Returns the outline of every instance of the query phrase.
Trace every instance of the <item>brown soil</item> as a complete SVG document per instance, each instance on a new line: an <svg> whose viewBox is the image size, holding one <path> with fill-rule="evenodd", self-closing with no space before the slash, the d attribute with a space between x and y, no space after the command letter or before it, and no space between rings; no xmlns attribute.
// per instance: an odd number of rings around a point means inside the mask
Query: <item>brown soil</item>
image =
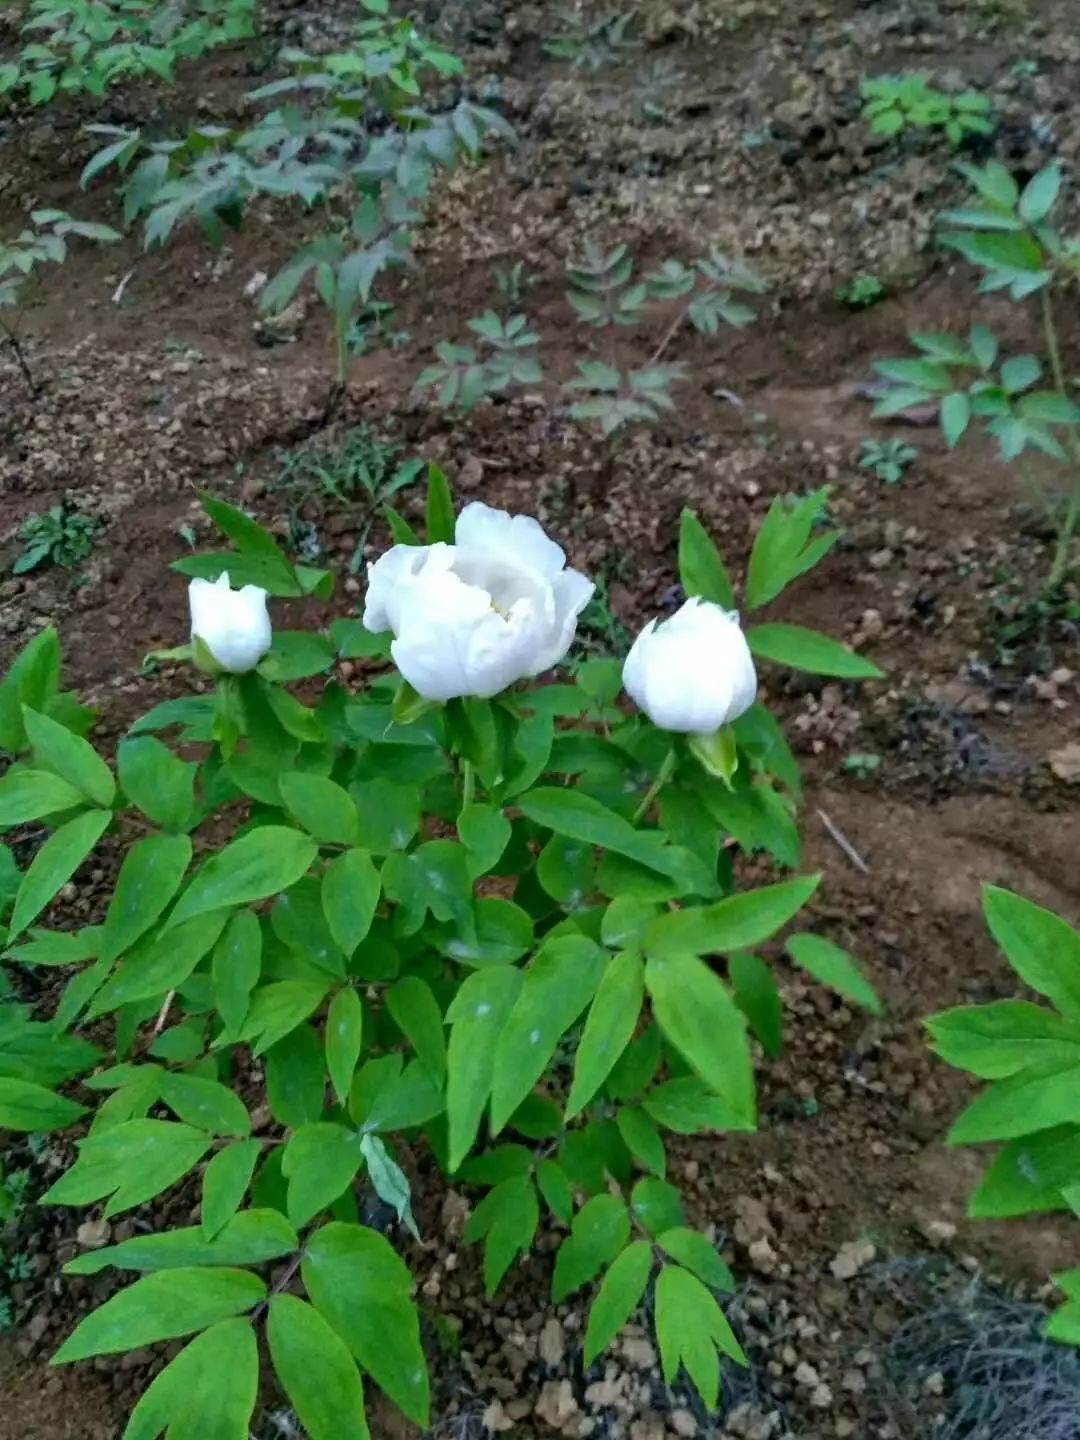
<svg viewBox="0 0 1080 1440"><path fill-rule="evenodd" d="M103 737L191 682L179 673L138 674L142 655L185 638L185 582L166 567L182 551L181 526L208 540L193 488L237 497L285 533L284 505L272 486L281 450L318 435L329 445L360 420L447 467L459 494L542 515L584 569L607 578L616 621L633 628L674 581L674 531L681 506L694 505L736 567L771 497L828 483L845 542L777 607L782 616L855 640L889 672L885 684L859 687L765 679L806 766L805 866L825 872L814 918L858 955L889 1004L885 1020L864 1019L783 968L790 1051L761 1070L761 1134L686 1143L677 1155L698 1220L717 1226L748 1289L747 1315L759 1387L741 1421L694 1423L700 1435L897 1436L872 1353L899 1320L867 1266L845 1281L830 1270L842 1246L868 1237L881 1257L926 1253L976 1258L1009 1285L1037 1285L1070 1260L1070 1230L1056 1221L969 1227L962 1213L981 1159L941 1145L968 1087L926 1054L919 1020L944 1005L1013 993L979 917L979 885L1000 883L1079 920L1077 792L1052 774L1046 758L1077 735L1076 629L1059 622L1003 656L999 626L1013 595L1045 572L1048 547L1012 475L976 442L949 455L935 430L875 426L856 390L877 356L904 353L906 330L966 326L977 313L1022 347L1039 345L1021 310L977 299L972 278L929 244L932 212L958 197L947 150L936 144L883 148L858 121L858 75L919 68L986 89L1003 119L996 153L1023 170L1080 153L1080 46L1064 2L786 0L644 0L636 15L641 48L594 72L549 60L541 43L560 26L555 6L484 0L479 5L427 4L428 21L466 57L472 85L496 74L520 145L444 182L420 240L420 270L396 286L394 326L410 331L408 347L355 360L345 402L329 423L330 342L323 316L312 307L295 344L257 347L246 283L288 257L305 222L266 206L214 256L192 232L145 256L138 237L90 251L50 274L25 328L40 393L30 397L13 362L0 367L0 536L13 560L21 521L67 496L107 527L78 583L58 569L0 582L0 660L49 619L61 629L69 682L102 711ZM562 299L562 262L586 238L628 242L643 262L697 255L710 245L746 256L771 282L756 325L708 340L680 332L667 354L690 368L677 416L620 444L612 482L598 494L596 449L568 420L553 383L453 423L410 401L409 388L437 339L462 339L466 320L496 301L492 267L521 258L538 279L522 302L543 338L549 377L564 378L589 346ZM529 1399L514 1432L664 1439L674 1404L645 1360L637 1410L592 1396L572 1347L583 1316L572 1306L545 1311L546 1261L533 1257L491 1307L481 1299L475 1263L431 1192L427 1251L414 1257L426 1299L464 1321L460 1358L443 1360L441 1434L477 1435L491 1404ZM272 4L259 45L217 57L166 93L147 87L0 122L0 187L9 219L42 202L115 221L107 185L79 193L87 121L173 125L233 113L283 36L310 44L347 30L351 7L338 1L317 11ZM117 1437L151 1356L50 1374L43 1362L95 1289L56 1274L73 1242L46 1235L1 1360L0 1440ZM894 433L919 445L919 459L897 487L855 469L859 440ZM888 286L885 302L857 313L834 299L835 286L872 271ZM333 559L343 570L357 539L353 517L331 525ZM624 353L646 359L669 320L659 309ZM846 756L872 753L881 763L864 779L844 768ZM866 864L859 870L830 835L825 815ZM88 877L77 904L92 908L105 874ZM569 1351L538 1340L556 1319ZM318 624L330 612L313 606L295 623ZM396 1433L377 1411L372 1433Z"/></svg>

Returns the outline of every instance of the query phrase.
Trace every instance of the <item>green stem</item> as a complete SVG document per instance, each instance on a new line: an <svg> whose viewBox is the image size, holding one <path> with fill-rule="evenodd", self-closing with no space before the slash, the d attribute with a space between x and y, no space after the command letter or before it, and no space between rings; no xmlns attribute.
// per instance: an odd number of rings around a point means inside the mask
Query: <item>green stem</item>
<svg viewBox="0 0 1080 1440"><path fill-rule="evenodd" d="M475 770L472 761L464 760L462 766L462 810L466 809L473 803L475 794Z"/></svg>
<svg viewBox="0 0 1080 1440"><path fill-rule="evenodd" d="M633 825L637 826L646 815L664 786L673 774L677 763L677 756L673 747L666 756L657 774L634 814Z"/></svg>
<svg viewBox="0 0 1080 1440"><path fill-rule="evenodd" d="M1047 586L1047 591L1054 591L1064 582L1069 569L1069 557L1072 541L1080 521L1080 437L1075 428L1069 431L1068 442L1072 453L1074 474L1072 493L1064 518L1061 522ZM1044 333L1055 389L1066 401L1070 398L1063 367L1050 287L1046 285L1040 293L1040 300Z"/></svg>
<svg viewBox="0 0 1080 1440"><path fill-rule="evenodd" d="M347 322L340 317L337 321L337 384L344 389L347 377L348 353L348 335Z"/></svg>

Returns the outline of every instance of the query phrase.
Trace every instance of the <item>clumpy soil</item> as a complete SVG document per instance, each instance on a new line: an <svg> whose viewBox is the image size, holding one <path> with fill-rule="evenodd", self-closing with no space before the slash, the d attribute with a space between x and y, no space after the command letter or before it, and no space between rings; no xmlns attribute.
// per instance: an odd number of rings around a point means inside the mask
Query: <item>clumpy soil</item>
<svg viewBox="0 0 1080 1440"><path fill-rule="evenodd" d="M547 1305L549 1234L489 1304L460 1231L470 1198L416 1177L426 1244L411 1255L431 1322L439 1436L742 1436L744 1440L923 1437L952 1403L938 1371L897 1378L883 1358L917 1300L901 1276L986 1273L1007 1292L1037 1294L1051 1271L1076 1260L1074 1231L1062 1220L969 1226L963 1206L983 1160L941 1142L969 1087L927 1055L919 1020L942 1006L1010 995L1015 985L979 920L979 886L1001 884L1080 921L1076 627L1062 613L1017 627L1018 599L1047 569L1048 541L1015 478L977 441L948 454L934 426L874 424L860 390L876 357L904 353L907 329L955 329L986 318L1018 349L1039 347L1025 312L977 296L972 276L932 242L932 214L961 196L944 141L882 142L859 121L859 75L923 69L948 88L977 87L992 97L1001 125L987 150L1028 174L1055 155L1074 170L1080 149L1080 45L1068 4L1045 0L644 0L633 13L630 48L599 47L596 68L550 58L542 44L567 24L554 4L428 2L418 16L467 60L467 93L499 104L520 139L441 183L418 244L419 269L390 288L406 343L354 359L345 398L333 405L329 328L314 302L302 305L290 343L259 345L251 289L291 254L305 219L262 204L216 254L192 231L147 254L136 234L53 268L24 321L35 395L7 353L0 369L0 534L10 566L24 518L64 500L101 521L88 564L0 581L0 643L5 661L39 625L58 625L70 684L101 711L105 744L151 704L192 684L183 672L139 672L143 655L186 638L186 587L167 567L190 543L210 540L193 491L204 487L244 504L288 539L288 505L275 483L283 453L307 442L333 448L357 424L445 466L460 496L539 514L609 596L585 642L615 648L670 592L679 509L694 506L737 571L771 497L827 484L843 543L777 606L778 615L853 641L888 672L883 684L857 686L762 676L806 769L804 866L825 874L810 920L857 955L888 1004L884 1019L857 1014L777 961L784 988L788 1052L760 1065L761 1133L679 1142L672 1159L696 1221L713 1227L741 1282L733 1314L751 1354L750 1373L731 1373L719 1419L664 1388L644 1329L583 1374L581 1304ZM593 347L563 299L563 263L587 240L626 242L645 265L720 249L747 259L770 283L753 326L708 339L680 330L664 356L688 366L676 413L620 442L609 474L593 441L570 421L557 385ZM235 119L281 43L334 46L348 33L349 5L267 5L259 41L183 73L175 87L141 86L0 118L0 186L8 230L40 203L116 222L108 185L80 192L78 173L95 146L84 123L147 124L163 135L212 118ZM2 1440L112 1440L161 1355L142 1354L49 1373L46 1358L100 1289L59 1277L60 1263L100 1234L75 1235L71 1216L31 1211L18 1230L30 1273L9 1285L15 1328L0 1339ZM466 338L465 320L498 302L493 270L523 261L522 306L541 335L548 381L458 421L430 412L409 393L436 340ZM345 508L309 527L343 577L335 612L355 605L360 583L347 573L366 518ZM860 439L909 440L919 455L898 486L856 469ZM625 361L645 362L671 321L664 306L619 339ZM847 308L834 292L864 273L880 278L886 298L866 311ZM74 924L100 905L106 869L80 876L69 909ZM269 1393L259 1439L298 1433ZM40 1194L56 1155L23 1157ZM373 1434L405 1434L398 1420L375 1404ZM1062 325L1074 366L1075 295ZM332 612L315 605L292 623L319 624Z"/></svg>

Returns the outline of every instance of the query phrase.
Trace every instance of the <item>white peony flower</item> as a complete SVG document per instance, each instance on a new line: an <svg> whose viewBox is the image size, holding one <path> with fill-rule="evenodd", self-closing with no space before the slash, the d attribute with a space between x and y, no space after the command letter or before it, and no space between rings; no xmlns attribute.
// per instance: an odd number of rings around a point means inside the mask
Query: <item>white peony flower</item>
<svg viewBox="0 0 1080 1440"><path fill-rule="evenodd" d="M537 675L557 664L566 655L575 634L577 618L593 594L594 586L583 574L566 567L565 553L532 517L515 516L474 501L458 515L454 545L395 546L371 566L363 622L368 631L393 631L392 656L402 676L428 701L442 701L467 696L490 698L519 680Z"/></svg>
<svg viewBox="0 0 1080 1440"><path fill-rule="evenodd" d="M756 700L757 680L753 659L736 614L706 600L689 599L667 622L651 621L636 638L623 667L623 684L627 693L658 727L674 732L710 734L741 716Z"/></svg>
<svg viewBox="0 0 1080 1440"><path fill-rule="evenodd" d="M271 647L272 629L267 607L267 592L258 586L246 585L238 590L231 589L228 572L223 572L214 583L197 577L189 583L189 600L192 638L201 640L219 667L226 672L238 674L252 670Z"/></svg>

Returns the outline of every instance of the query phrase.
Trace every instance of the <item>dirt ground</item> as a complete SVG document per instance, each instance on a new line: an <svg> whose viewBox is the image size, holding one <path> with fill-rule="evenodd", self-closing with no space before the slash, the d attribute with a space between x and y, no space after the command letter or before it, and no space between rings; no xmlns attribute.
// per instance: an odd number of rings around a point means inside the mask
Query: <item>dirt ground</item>
<svg viewBox="0 0 1080 1440"><path fill-rule="evenodd" d="M420 268L391 289L407 344L354 359L344 403L329 419L332 350L324 316L312 305L292 344L258 345L247 282L283 263L304 231L304 218L266 204L215 255L193 231L145 255L138 234L54 268L26 320L27 348L40 388L31 396L10 356L0 362L0 537L10 566L22 520L65 498L102 521L101 537L82 572L51 569L0 581L0 660L46 621L60 628L69 682L102 711L99 735L118 736L133 717L191 682L170 670L140 675L142 656L186 639L186 584L166 567L184 550L183 526L206 542L194 488L239 500L287 535L280 454L305 442L333 446L359 422L447 468L458 494L541 515L583 569L606 579L614 627L640 624L673 583L677 514L692 504L736 570L772 496L830 484L830 514L846 535L825 564L781 601L779 615L853 641L888 672L883 684L857 686L762 677L806 767L805 867L825 872L813 920L856 953L888 1003L884 1020L857 1015L782 967L789 1051L761 1068L761 1133L682 1143L676 1156L697 1220L716 1226L744 1287L738 1306L754 1369L731 1380L720 1420L665 1392L643 1331L585 1376L576 1344L584 1317L577 1304L545 1309L546 1257L533 1256L489 1306L459 1233L466 1197L425 1195L427 1247L412 1256L426 1305L460 1323L460 1340L437 1355L439 1435L706 1436L808 1440L929 1436L947 1395L900 1407L880 1358L906 1307L887 1267L900 1257L987 1271L1012 1293L1077 1260L1075 1227L1053 1218L1002 1227L964 1222L964 1204L983 1159L941 1144L968 1087L926 1054L920 1018L943 1006L1013 993L979 917L979 885L1001 884L1080 921L1080 806L1056 754L1076 740L1080 699L1076 625L1060 618L1011 640L1018 597L1048 566L1047 540L1011 475L977 441L948 454L935 428L874 424L858 391L876 358L904 353L907 330L958 328L987 316L1021 348L1038 346L1022 311L977 296L972 276L931 242L932 214L961 195L945 142L884 143L859 122L858 77L916 68L990 94L1002 124L989 150L1029 174L1055 154L1075 175L1080 146L1080 40L1065 0L643 0L634 13L635 46L592 70L548 57L542 43L560 29L559 8L514 0L428 1L418 16L467 60L469 94L495 97L520 139L441 183L418 245ZM688 364L678 414L620 444L611 482L598 491L596 446L569 421L554 383L451 421L409 397L435 340L465 338L465 321L497 301L493 269L522 259L531 278L521 304L541 334L549 377L565 379L590 345L563 299L563 264L586 238L628 244L644 264L718 248L745 257L770 283L755 325L708 339L680 331L666 356ZM203 119L236 117L282 41L318 47L348 34L350 5L264 8L260 39L183 74L175 87L119 87L104 99L0 116L0 184L5 232L40 203L117 222L108 184L80 192L78 173L95 146L84 123L146 124L161 135ZM142 1355L49 1373L44 1361L96 1290L57 1273L76 1243L61 1220L30 1237L35 1277L12 1287L18 1326L0 1341L0 1440L112 1440L156 1357ZM345 574L360 528L349 513L326 526L326 546L343 579L336 602L292 617L311 626L357 603L358 582ZM856 469L859 441L870 435L909 439L919 456L898 486ZM860 274L876 274L887 293L872 309L852 310L834 292ZM643 362L669 322L659 306L623 352ZM269 1395L258 1440L294 1433ZM1063 322L1068 360L1080 363L1075 294ZM398 1435L395 1421L375 1409L373 1435ZM93 907L100 873L87 879L77 906ZM845 764L852 755L877 757L868 773Z"/></svg>

